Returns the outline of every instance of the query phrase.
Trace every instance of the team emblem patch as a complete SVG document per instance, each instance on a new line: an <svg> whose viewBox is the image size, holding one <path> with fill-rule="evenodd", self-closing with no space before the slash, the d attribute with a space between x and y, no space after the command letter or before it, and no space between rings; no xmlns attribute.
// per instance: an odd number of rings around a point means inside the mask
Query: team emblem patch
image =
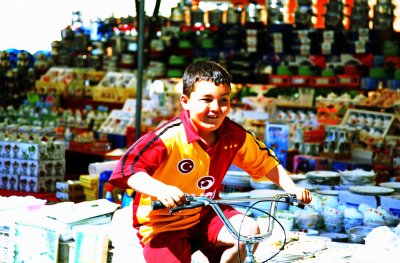
<svg viewBox="0 0 400 263"><path fill-rule="evenodd" d="M210 189L214 184L214 177L210 176L206 176L201 178L200 179L197 183L197 185L200 189L205 190Z"/></svg>
<svg viewBox="0 0 400 263"><path fill-rule="evenodd" d="M178 164L178 169L180 173L185 174L189 173L190 172L194 169L195 165L193 161L194 160L188 159L183 159L185 160L181 160Z"/></svg>

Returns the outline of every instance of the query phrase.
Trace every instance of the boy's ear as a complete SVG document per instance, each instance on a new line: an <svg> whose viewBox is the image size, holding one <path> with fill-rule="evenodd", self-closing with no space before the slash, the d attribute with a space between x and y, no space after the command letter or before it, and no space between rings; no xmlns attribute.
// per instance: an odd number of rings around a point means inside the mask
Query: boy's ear
<svg viewBox="0 0 400 263"><path fill-rule="evenodd" d="M180 101L183 109L188 110L189 108L188 102L189 100L187 96L183 94L180 97Z"/></svg>

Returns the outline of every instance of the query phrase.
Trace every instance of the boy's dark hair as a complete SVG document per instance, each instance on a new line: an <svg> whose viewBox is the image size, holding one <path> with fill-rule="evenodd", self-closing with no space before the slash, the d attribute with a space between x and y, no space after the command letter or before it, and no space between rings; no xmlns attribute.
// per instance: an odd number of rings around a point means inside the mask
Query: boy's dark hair
<svg viewBox="0 0 400 263"><path fill-rule="evenodd" d="M186 69L183 75L183 94L189 97L194 88L195 84L200 81L211 81L217 85L222 84L226 84L230 85L232 78L230 73L226 69L216 62L207 60L208 61L200 61L192 62Z"/></svg>

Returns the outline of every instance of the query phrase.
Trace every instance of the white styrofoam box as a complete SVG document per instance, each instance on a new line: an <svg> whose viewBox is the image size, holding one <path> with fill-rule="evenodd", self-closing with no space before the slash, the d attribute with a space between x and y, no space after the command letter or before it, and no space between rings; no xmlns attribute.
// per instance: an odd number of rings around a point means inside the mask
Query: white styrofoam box
<svg viewBox="0 0 400 263"><path fill-rule="evenodd" d="M391 213L399 219L400 219L400 195L391 195L389 196L380 196L380 203L381 207L388 209Z"/></svg>
<svg viewBox="0 0 400 263"><path fill-rule="evenodd" d="M351 192L347 190L342 190L338 192L338 199L339 203L343 203L347 205L348 206L352 206L356 208L361 204L365 204L371 207L372 208L377 208L378 203L377 198L376 196L358 194Z"/></svg>

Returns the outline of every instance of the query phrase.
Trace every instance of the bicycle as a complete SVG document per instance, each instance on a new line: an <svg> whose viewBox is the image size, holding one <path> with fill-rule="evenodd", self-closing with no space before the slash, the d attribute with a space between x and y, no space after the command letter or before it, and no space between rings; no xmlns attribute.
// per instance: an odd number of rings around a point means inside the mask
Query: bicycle
<svg viewBox="0 0 400 263"><path fill-rule="evenodd" d="M274 223L276 220L285 233L285 231L283 227L275 217L277 210L277 203L282 202L304 209L305 205L296 199L295 195L284 193L282 194L278 194L273 197L242 198L230 199L221 199L215 200L205 197L197 197L189 195L186 195L186 203L180 206L170 209L170 214L183 210L207 206L210 205L220 218L229 231L239 242L241 241L245 243L246 251L245 263L255 263L257 262L253 252L254 245L268 239L272 234L274 227ZM219 206L221 204L234 204L242 203L244 202L252 202L252 205L242 205L248 208L247 209L246 213L252 209L260 210L262 212L268 215L267 230L263 233L250 236L245 236L240 234L240 227L238 232L225 216ZM271 202L270 211L266 212L254 207L259 202ZM157 200L152 202L152 209L158 209L165 208L161 202ZM266 261L268 261L277 255L284 247L286 243L286 233L285 235L283 244L280 250Z"/></svg>

